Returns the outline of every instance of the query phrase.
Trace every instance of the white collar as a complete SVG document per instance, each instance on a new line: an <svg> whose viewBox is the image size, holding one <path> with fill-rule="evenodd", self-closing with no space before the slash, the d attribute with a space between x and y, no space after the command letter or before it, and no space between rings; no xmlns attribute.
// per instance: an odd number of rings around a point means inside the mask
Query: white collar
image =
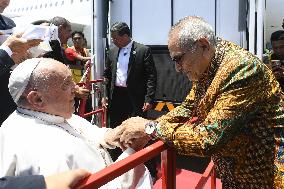
<svg viewBox="0 0 284 189"><path fill-rule="evenodd" d="M49 124L60 124L65 122L65 119L63 117L50 114L27 109L18 107L17 110L19 113L36 118L45 122Z"/></svg>
<svg viewBox="0 0 284 189"><path fill-rule="evenodd" d="M121 49L131 49L132 47L133 41L131 40L126 46Z"/></svg>

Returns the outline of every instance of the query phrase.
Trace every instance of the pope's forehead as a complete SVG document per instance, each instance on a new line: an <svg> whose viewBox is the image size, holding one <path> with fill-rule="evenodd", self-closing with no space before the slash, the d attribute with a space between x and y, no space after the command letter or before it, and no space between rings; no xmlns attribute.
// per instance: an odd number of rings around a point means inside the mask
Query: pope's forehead
<svg viewBox="0 0 284 189"><path fill-rule="evenodd" d="M65 65L56 61L56 62L51 61L49 62L42 62L40 63L35 71L41 74L45 74L49 76L49 77L60 78L65 78L71 75L73 75L72 74L69 68Z"/></svg>

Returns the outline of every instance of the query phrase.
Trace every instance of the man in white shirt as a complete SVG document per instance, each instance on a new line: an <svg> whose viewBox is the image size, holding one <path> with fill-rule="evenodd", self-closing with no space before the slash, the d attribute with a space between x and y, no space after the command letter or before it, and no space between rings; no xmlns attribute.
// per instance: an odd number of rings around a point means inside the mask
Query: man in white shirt
<svg viewBox="0 0 284 189"><path fill-rule="evenodd" d="M3 124L0 130L0 176L12 176L35 175L40 174L47 175L59 172L78 168L82 168L92 172L96 172L110 165L112 161L104 147L112 147L116 144L112 140L115 130L93 126L87 121L80 117L73 114L74 108L75 85L72 79L71 72L67 66L53 59L43 58L36 58L27 60L19 65L12 73L9 82L9 90L13 99L18 107L8 118ZM151 188L151 182L149 174L144 165L140 165L127 173L107 184L102 188ZM134 152L133 148L127 148L122 155L122 158ZM138 175L143 175L138 181L134 179Z"/></svg>

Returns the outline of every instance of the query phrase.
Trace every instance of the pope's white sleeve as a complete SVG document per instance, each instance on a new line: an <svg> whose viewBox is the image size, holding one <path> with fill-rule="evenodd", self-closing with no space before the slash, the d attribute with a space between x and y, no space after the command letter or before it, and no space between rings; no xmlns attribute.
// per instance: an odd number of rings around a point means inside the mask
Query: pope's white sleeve
<svg viewBox="0 0 284 189"><path fill-rule="evenodd" d="M153 186L151 178L150 173L143 163L130 170L114 180L111 182L115 182L117 187L120 189L149 189L153 188ZM136 152L131 148L127 148L118 158L117 161L121 160Z"/></svg>
<svg viewBox="0 0 284 189"><path fill-rule="evenodd" d="M9 176L15 176L16 166L16 159L15 155L11 154L12 152L13 154L12 146L9 150L9 148L6 144L4 140L4 135L0 130L0 177Z"/></svg>

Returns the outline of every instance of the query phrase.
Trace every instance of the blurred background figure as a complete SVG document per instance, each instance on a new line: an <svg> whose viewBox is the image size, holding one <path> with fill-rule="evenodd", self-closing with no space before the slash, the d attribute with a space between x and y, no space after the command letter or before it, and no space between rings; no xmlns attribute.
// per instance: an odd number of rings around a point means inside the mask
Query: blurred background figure
<svg viewBox="0 0 284 189"><path fill-rule="evenodd" d="M71 69L72 73L73 80L75 83L84 82L82 81L81 80L83 75L86 69L85 63L92 58L88 50L85 46L87 42L85 36L82 32L78 31L74 31L73 33L72 31L71 37L73 42L73 46L65 48L65 54ZM91 98L88 98L87 101L86 107L86 111L89 112L93 109L92 108ZM75 113L78 113L78 108L80 103L80 99L76 98L75 99Z"/></svg>
<svg viewBox="0 0 284 189"><path fill-rule="evenodd" d="M284 67L283 69L284 63L284 30L280 30L273 32L271 35L271 39L270 39L272 47L272 51L270 64L273 72L277 80L280 84L282 90L283 92L284 86Z"/></svg>
<svg viewBox="0 0 284 189"><path fill-rule="evenodd" d="M71 35L72 40L73 42L73 46L69 47L68 47L65 49L65 53L67 58L71 63L74 67L72 69L72 73L73 79L75 83L79 83L83 75L84 70L84 66L87 61L91 59L89 51L85 48L86 44L85 45L86 42L84 41L85 37L83 33L79 31L74 31Z"/></svg>

